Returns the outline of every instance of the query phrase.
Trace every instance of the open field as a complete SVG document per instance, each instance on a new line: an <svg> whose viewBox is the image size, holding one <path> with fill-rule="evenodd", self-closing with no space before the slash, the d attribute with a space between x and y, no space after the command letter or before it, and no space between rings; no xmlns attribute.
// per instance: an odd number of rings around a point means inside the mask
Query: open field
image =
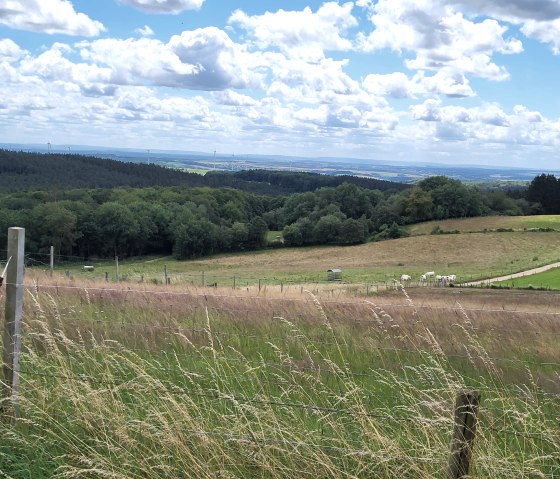
<svg viewBox="0 0 560 479"><path fill-rule="evenodd" d="M265 284L322 282L326 280L328 268L341 268L343 272L343 281L349 283L372 283L390 281L404 273L416 278L426 271L435 271L439 274L457 274L459 282L486 278L521 271L560 260L560 233L523 232L477 233L461 235L432 235L411 237L347 247L328 247L284 248L218 256L188 261L176 261L171 258L144 258L120 262L120 276L128 281L137 282L144 276L144 281L162 281L165 267L172 282L201 284L233 285L234 277L237 285L255 285L259 279ZM110 279L115 277L115 262L94 262L96 269L91 273L81 271L83 262L57 265L58 272L67 269L77 278L103 279L106 272ZM45 269L44 263L49 263L44 259L37 269Z"/></svg>
<svg viewBox="0 0 560 479"><path fill-rule="evenodd" d="M497 285L518 288L531 288L529 287L560 290L560 271L559 267L554 269L540 273L526 276L505 281L496 282Z"/></svg>
<svg viewBox="0 0 560 479"><path fill-rule="evenodd" d="M560 231L560 215L541 215L537 216L492 216L432 221L415 224L408 228L411 235L426 235L431 233L434 228L438 226L445 231L458 231L462 233L489 231L494 231L499 228L517 230L521 231L533 228L551 228Z"/></svg>
<svg viewBox="0 0 560 479"><path fill-rule="evenodd" d="M560 296L551 292L495 290L417 288L358 297L341 294L334 298L324 290L313 296L298 289L253 291L173 285L120 285L55 278L51 281L29 274L25 298L20 421L16 428L0 428L0 470L6 477L43 479L52 477L123 478L318 478L445 478L451 437L453 400L459 388L475 388L483 394L472 477L532 479L560 475L560 448L558 440L560 350L556 347L560 333Z"/></svg>

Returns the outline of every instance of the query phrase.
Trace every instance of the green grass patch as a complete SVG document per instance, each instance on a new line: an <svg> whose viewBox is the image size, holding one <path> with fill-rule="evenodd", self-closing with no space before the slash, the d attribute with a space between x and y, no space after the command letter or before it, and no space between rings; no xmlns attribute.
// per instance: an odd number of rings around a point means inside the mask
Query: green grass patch
<svg viewBox="0 0 560 479"><path fill-rule="evenodd" d="M437 227L445 231L458 231L463 233L472 232L492 231L512 229L519 231L542 228L547 229L553 229L560 232L560 215L539 215L535 216L493 216L469 218L453 219L425 222L409 226L410 235L423 235L430 234Z"/></svg>
<svg viewBox="0 0 560 479"><path fill-rule="evenodd" d="M504 281L493 283L497 285L516 288L539 288L559 290L560 288L560 268L555 268L544 272Z"/></svg>

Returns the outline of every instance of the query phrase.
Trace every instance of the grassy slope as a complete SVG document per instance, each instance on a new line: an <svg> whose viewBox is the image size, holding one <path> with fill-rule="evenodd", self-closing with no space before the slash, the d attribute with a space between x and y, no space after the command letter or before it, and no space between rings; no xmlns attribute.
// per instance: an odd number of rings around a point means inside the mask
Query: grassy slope
<svg viewBox="0 0 560 479"><path fill-rule="evenodd" d="M196 260L178 262L169 257L161 259L125 261L120 264L121 274L134 280L145 274L146 282L151 278L162 278L165 264L170 274L185 274L185 280L192 279L198 284L204 271L206 284L216 281L231 282L234 275L239 279L277 281L325 281L327 269L342 268L345 282L375 282L397 277L403 272L416 278L425 271L434 270L440 274L455 274L462 280L490 277L505 273L516 272L560 260L560 233L507 232L502 233L479 233L456 235L432 235L412 237L348 247L324 247L290 248L217 256ZM114 274L114 263L97 264L96 272L86 274L103 278L105 271ZM78 269L82 266L75 265L74 272L78 275L87 275ZM176 276L177 281L181 282L181 276Z"/></svg>
<svg viewBox="0 0 560 479"><path fill-rule="evenodd" d="M412 225L409 230L412 235L419 235L430 234L433 229L437 226L446 231L457 230L461 232L479 232L485 229L490 230L494 230L498 228L511 228L515 230L520 230L534 228L552 228L560 231L560 215L541 215L539 216L493 216L432 221Z"/></svg>

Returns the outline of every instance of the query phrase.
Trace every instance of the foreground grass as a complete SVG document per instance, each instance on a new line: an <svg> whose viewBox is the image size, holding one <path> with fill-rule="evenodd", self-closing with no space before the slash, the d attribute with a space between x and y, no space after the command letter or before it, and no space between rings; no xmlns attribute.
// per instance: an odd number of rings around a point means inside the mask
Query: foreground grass
<svg viewBox="0 0 560 479"><path fill-rule="evenodd" d="M560 447L557 440L558 392L557 374L560 357L556 346L560 325L556 316L520 312L501 314L495 306L508 297L500 296L488 311L473 306L481 299L466 291L467 311L456 303L425 308L422 300L403 293L364 300L321 301L309 294L295 298L231 296L229 291L191 290L187 293L169 289L160 293L46 286L28 293L26 300L21 410L21 420L17 428L3 427L0 434L0 470L5 477L178 478L314 477L445 478L452 425L453 399L460 388L480 389L483 398L473 477L538 478L560 473ZM447 304L442 295L436 304ZM557 297L549 297L554 309Z"/></svg>

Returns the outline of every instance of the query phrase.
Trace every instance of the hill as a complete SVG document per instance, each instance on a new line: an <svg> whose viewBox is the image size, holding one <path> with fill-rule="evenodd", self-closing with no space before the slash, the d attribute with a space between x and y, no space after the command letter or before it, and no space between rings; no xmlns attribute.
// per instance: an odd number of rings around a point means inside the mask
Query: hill
<svg viewBox="0 0 560 479"><path fill-rule="evenodd" d="M202 175L145 163L126 162L76 154L19 152L0 149L0 193L42 190L84 188L145 187L157 186L220 187L230 187L254 193L279 195L310 191L327 186L337 186L345 182L370 189L401 191L409 186L382 180L360 178L346 175L341 177L307 173L252 171L230 172L221 171Z"/></svg>

